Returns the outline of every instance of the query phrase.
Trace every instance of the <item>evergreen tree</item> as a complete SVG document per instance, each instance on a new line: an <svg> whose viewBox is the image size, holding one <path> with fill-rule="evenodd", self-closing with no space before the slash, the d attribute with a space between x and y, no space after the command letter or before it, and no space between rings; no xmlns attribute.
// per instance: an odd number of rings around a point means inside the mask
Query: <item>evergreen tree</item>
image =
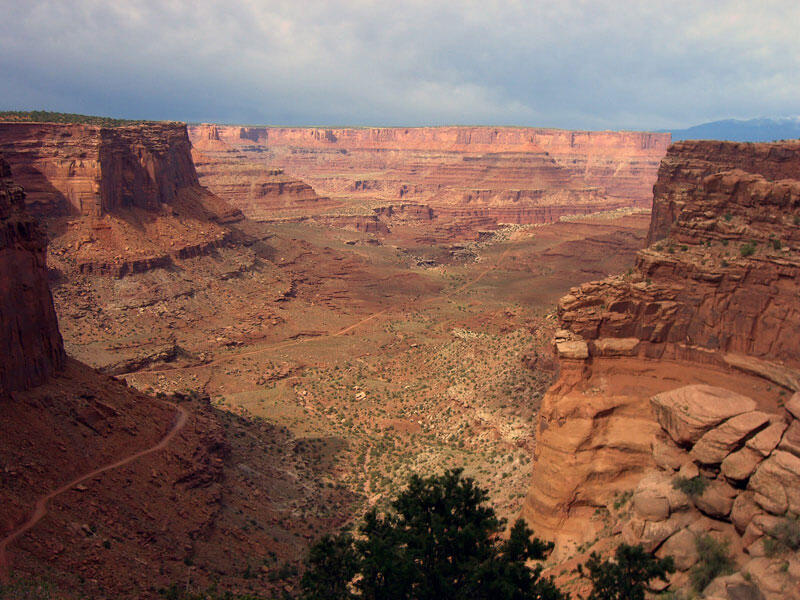
<svg viewBox="0 0 800 600"><path fill-rule="evenodd" d="M358 598L366 600L563 600L567 597L559 592L551 580L541 577L541 566L529 567L526 562L544 558L553 546L532 537L533 532L520 520L514 524L506 541L499 538L505 524L487 503L488 494L470 478L464 477L461 470L451 470L438 477L412 477L407 488L392 504L390 514L380 515L374 509L368 513L360 527L357 541L346 535L324 538L312 548L302 583L305 600L340 600Z"/></svg>
<svg viewBox="0 0 800 600"><path fill-rule="evenodd" d="M604 560L596 553L592 553L585 566L594 589L587 600L644 600L650 581L656 578L666 581L668 574L676 571L672 556L661 559L657 559L645 551L641 545L633 546L621 543L616 549L614 561ZM583 571L579 566L579 571Z"/></svg>

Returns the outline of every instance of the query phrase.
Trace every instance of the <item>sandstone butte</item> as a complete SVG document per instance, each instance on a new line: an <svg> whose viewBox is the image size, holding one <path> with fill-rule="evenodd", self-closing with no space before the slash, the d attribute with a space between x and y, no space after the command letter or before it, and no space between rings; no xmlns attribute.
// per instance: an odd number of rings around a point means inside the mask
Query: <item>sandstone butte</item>
<svg viewBox="0 0 800 600"><path fill-rule="evenodd" d="M190 152L191 147L184 124L167 122L117 127L106 127L82 124L70 125L46 123L0 123L0 153L10 165L16 184L25 189L27 211L57 233L64 246L51 249L53 254L65 254L81 270L122 274L168 263L170 256L198 254L225 243L227 233L224 225L240 220L243 215L200 185Z"/></svg>
<svg viewBox="0 0 800 600"><path fill-rule="evenodd" d="M574 288L559 302L555 349L560 361L560 376L545 396L538 419L533 474L523 514L537 533L556 541L560 557L570 556L578 546L617 532L629 543L644 543L650 550L682 557L675 585L686 582L686 570L697 561L693 539L707 532L727 541L741 571L756 583L747 584L740 574L708 591L710 597L737 598L731 587L754 585L768 598L797 598L800 569L796 556L767 556L764 547L787 514L796 514L800 482L800 465L796 437L800 376L800 142L760 144L690 141L673 144L661 164L655 186L648 247L641 251L631 272ZM695 499L674 490L674 479L702 476L710 487Z"/></svg>
<svg viewBox="0 0 800 600"><path fill-rule="evenodd" d="M206 125L189 126L201 183L256 220L302 220L313 218L329 224L388 233L393 227L392 217L447 225L453 235L474 239L480 229L494 229L501 223L522 224L554 222L562 216L628 207L649 207L652 187L658 165L670 141L670 134L631 132L588 132L524 128L458 127L384 128L295 128Z"/></svg>

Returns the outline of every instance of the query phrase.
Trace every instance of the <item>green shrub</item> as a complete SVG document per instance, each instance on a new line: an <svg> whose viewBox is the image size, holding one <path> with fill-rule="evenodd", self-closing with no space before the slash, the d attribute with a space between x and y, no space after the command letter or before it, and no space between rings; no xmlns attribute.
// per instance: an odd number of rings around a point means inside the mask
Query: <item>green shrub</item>
<svg viewBox="0 0 800 600"><path fill-rule="evenodd" d="M708 485L708 480L699 474L698 476L690 478L679 476L672 481L673 488L682 492L692 498L701 497Z"/></svg>
<svg viewBox="0 0 800 600"><path fill-rule="evenodd" d="M771 240L771 244L774 250L780 250L782 247L782 243L780 239L776 238L772 238Z"/></svg>
<svg viewBox="0 0 800 600"><path fill-rule="evenodd" d="M725 213L724 216L725 221L731 221L732 217L732 214L730 213Z"/></svg>
<svg viewBox="0 0 800 600"><path fill-rule="evenodd" d="M756 244L752 242L748 242L743 244L740 248L740 253L742 257L746 257L750 256L754 254L756 249Z"/></svg>
<svg viewBox="0 0 800 600"><path fill-rule="evenodd" d="M690 572L690 580L694 590L700 592L708 586L716 577L733 573L735 569L734 563L729 554L727 544L716 540L708 535L698 536L695 542L699 559Z"/></svg>
<svg viewBox="0 0 800 600"><path fill-rule="evenodd" d="M794 516L792 517L786 517L779 523L767 532L769 536L764 539L764 547L768 556L772 557L789 553L797 553L800 549L800 518Z"/></svg>

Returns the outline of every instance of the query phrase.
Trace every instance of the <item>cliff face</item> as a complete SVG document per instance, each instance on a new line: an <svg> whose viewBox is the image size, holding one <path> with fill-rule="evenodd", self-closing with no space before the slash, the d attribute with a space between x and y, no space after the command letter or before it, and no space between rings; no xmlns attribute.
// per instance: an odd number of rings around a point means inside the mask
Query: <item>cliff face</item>
<svg viewBox="0 0 800 600"><path fill-rule="evenodd" d="M46 228L51 236L51 265L63 272L77 270L86 273L112 274L117 277L170 265L173 258L202 254L224 244L230 235L227 225L242 218L242 214L200 185L192 158L186 126L180 123L145 123L121 127L40 123L0 123L0 152L5 153L15 181L26 189L26 207Z"/></svg>
<svg viewBox="0 0 800 600"><path fill-rule="evenodd" d="M697 202L696 191L708 175L736 169L763 176L766 180L797 179L800 175L800 142L790 142L759 144L701 141L687 141L677 143L670 148L659 167L658 178L654 188L653 216L648 237L648 245L664 238L687 202Z"/></svg>
<svg viewBox="0 0 800 600"><path fill-rule="evenodd" d="M562 326L555 343L562 367L560 378L546 395L540 412L533 478L524 513L537 532L565 541L584 541L597 533L600 527L591 516L614 501L614 494L626 493L654 464L654 438L660 430L650 407L650 397L687 384L705 383L753 397L758 409L774 415L787 395L800 388L800 183L800 143L742 144L711 142L686 142L673 145L662 163L654 192L650 239L653 244L639 253L636 266L630 273L574 288L559 303L559 318Z"/></svg>
<svg viewBox="0 0 800 600"><path fill-rule="evenodd" d="M121 209L134 207L154 211L162 205L173 205L183 189L200 188L190 151L191 147L185 125L180 123L153 123L111 128L88 125L70 125L39 123L0 123L0 150L9 162L16 181L26 189L28 209L36 216L52 217L64 214L98 216Z"/></svg>
<svg viewBox="0 0 800 600"><path fill-rule="evenodd" d="M64 351L47 279L46 254L47 241L44 233L24 209L24 191L10 179L10 169L6 162L0 158L0 332L0 393L25 389L42 382L52 373L63 366Z"/></svg>
<svg viewBox="0 0 800 600"><path fill-rule="evenodd" d="M357 200L373 203L416 202L433 208L438 220L454 224L464 210L479 211L480 217L494 223L545 223L564 215L648 205L658 164L669 142L669 134L625 132L584 132L523 128L455 127L408 128L283 128L200 125L189 129L196 151L202 155L200 173L202 183L237 206L244 207L226 176L245 180L245 166L263 172L266 165L282 167L287 174L310 184L319 194L344 204ZM322 205L307 204L304 208L309 216Z"/></svg>

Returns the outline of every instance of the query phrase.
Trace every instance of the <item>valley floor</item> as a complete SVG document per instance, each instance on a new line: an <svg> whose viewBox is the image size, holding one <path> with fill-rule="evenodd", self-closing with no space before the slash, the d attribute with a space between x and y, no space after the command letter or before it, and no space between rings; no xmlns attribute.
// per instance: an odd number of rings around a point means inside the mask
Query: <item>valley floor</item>
<svg viewBox="0 0 800 600"><path fill-rule="evenodd" d="M555 325L554 302L572 285L629 267L642 240L646 214L501 230L491 241L463 248L460 256L423 268L408 257L419 251L368 243L372 236L306 225L270 225L270 244L281 254L281 243L300 240L314 262L341 256L357 265L350 273L336 273L340 292L325 293L325 274L338 260L312 268L321 281L300 281L296 295L277 303L265 295L262 306L246 307L255 315L261 308L279 323L257 335L243 329L248 321L221 309L214 316L224 334L210 340L190 324L172 328L183 351L202 360L185 359L151 365L124 376L135 387L156 392L195 391L210 395L215 405L247 417L287 427L303 443L310 445L330 467L330 483L342 483L363 498L362 509L388 500L412 473L433 473L459 466L490 490L501 515L511 519L519 513L529 478L535 416L541 397L554 376L549 345ZM80 323L61 316L67 346L89 363L98 363L91 350L116 338L114 326L108 337L79 335ZM168 320L179 302L165 302L158 320ZM239 295L249 287L246 274ZM276 255L272 264L287 263Z"/></svg>

